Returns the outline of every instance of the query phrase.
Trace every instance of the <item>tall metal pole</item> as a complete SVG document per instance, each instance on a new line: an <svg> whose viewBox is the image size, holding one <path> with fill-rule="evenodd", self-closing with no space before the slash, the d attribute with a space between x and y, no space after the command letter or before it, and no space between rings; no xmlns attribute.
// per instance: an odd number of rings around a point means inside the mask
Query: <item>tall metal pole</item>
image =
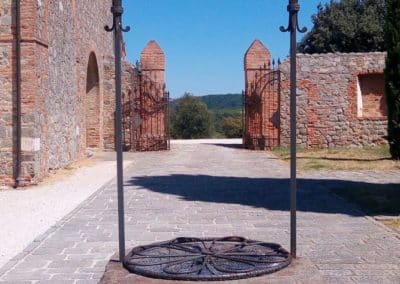
<svg viewBox="0 0 400 284"><path fill-rule="evenodd" d="M291 154L290 171L290 246L291 255L295 258L297 257L297 220L296 216L297 206L297 178L296 174L297 166L296 162L297 158L296 149L296 142L297 118L296 120L297 108L296 94L297 84L297 62L296 58L297 38L297 32L303 33L308 30L305 28L299 29L298 20L298 14L300 7L298 0L289 0L289 4L287 7L289 14L289 23L287 28L283 27L279 27L282 32L290 32L290 106L290 152Z"/></svg>
<svg viewBox="0 0 400 284"><path fill-rule="evenodd" d="M15 36L16 44L15 42L16 58L16 130L16 152L15 175L15 182L14 187L17 188L20 186L21 181L21 177L22 151L22 147L21 143L22 139L22 112L21 89L21 27L21 1L17 0L15 3L15 30L16 38Z"/></svg>
<svg viewBox="0 0 400 284"><path fill-rule="evenodd" d="M118 201L118 213L119 235L119 259L122 264L125 254L125 240L124 207L123 175L123 156L122 133L122 94L121 71L121 55L122 33L130 30L130 27L124 28L122 26L122 15L123 13L122 0L113 0L113 4L111 11L113 14L113 25L110 29L107 25L104 29L108 32L114 31L114 41L115 63L115 99L116 103L115 120L116 120L115 127L115 146L117 155L117 179Z"/></svg>

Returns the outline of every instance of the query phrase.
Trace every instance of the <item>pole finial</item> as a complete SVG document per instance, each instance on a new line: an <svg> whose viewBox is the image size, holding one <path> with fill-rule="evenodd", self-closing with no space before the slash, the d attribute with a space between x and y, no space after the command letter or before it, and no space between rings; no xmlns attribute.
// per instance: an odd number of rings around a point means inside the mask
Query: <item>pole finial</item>
<svg viewBox="0 0 400 284"><path fill-rule="evenodd" d="M287 11L289 12L289 22L287 28L283 26L280 27L280 31L283 32L289 32L293 30L294 29L301 33L303 33L307 32L307 28L305 27L304 27L300 29L298 21L298 13L300 9L300 4L299 6L298 0L289 0L289 3L287 7ZM293 18L291 17L294 16Z"/></svg>
<svg viewBox="0 0 400 284"><path fill-rule="evenodd" d="M105 30L108 32L111 32L116 29L117 25L121 31L124 32L129 32L130 30L130 26L123 27L122 24L122 17L124 10L122 6L122 1L119 1L113 0L113 5L111 8L111 12L113 15L113 24L111 27L108 25L105 26Z"/></svg>

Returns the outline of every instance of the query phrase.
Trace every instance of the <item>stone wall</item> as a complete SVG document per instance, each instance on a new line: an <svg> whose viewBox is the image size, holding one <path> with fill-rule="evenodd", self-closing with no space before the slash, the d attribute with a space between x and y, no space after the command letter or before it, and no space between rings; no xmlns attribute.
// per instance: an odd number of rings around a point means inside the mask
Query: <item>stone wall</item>
<svg viewBox="0 0 400 284"><path fill-rule="evenodd" d="M13 34L11 29L13 20L12 9L12 0L0 0L0 103L0 182L0 188L1 186L1 181L8 182L6 183L12 182L13 170L13 95L14 91L12 81L14 65L13 50Z"/></svg>
<svg viewBox="0 0 400 284"><path fill-rule="evenodd" d="M74 36L75 38L73 1L62 0L60 1L50 1L49 6L50 11L49 16L49 66L50 70L49 75L49 94L46 99L49 129L48 134L49 160L49 167L55 169L70 162L77 156L78 144L77 134L75 130L78 126L75 118L77 111L78 102L76 68L76 50Z"/></svg>
<svg viewBox="0 0 400 284"><path fill-rule="evenodd" d="M46 124L45 98L48 92L48 33L46 19L48 12L46 1L41 2L21 0L21 86L22 124L21 143L22 153L21 177L23 182L34 182L43 177L47 167L46 150L47 122ZM0 121L0 128L5 126L7 129L5 138L7 147L1 149L1 156L6 155L5 168L6 177L1 178L10 184L13 176L16 148L15 138L16 124L16 77L15 10L14 1L1 1L0 10L0 15L6 15L7 20L1 19L2 26L0 36L2 44L6 46L8 55L12 62L5 69L3 80L7 81L7 86L1 91L5 101L12 102L4 111L2 116L6 116L6 122ZM7 25L5 29L3 24Z"/></svg>
<svg viewBox="0 0 400 284"><path fill-rule="evenodd" d="M60 168L84 156L87 147L104 148L103 132L105 116L103 98L114 92L114 83L108 79L106 83L106 72L111 72L108 76L113 77L110 64L113 60L113 34L105 32L104 26L113 22L110 10L112 0L97 1L95 6L91 0L21 0L21 57L22 81L21 85L22 107L22 176L24 183L37 183L52 169ZM0 98L2 102L0 109L0 180L8 184L13 180L13 174L15 147L15 114L15 63L15 23L13 19L15 15L11 0L0 0ZM97 118L89 123L85 114L89 111L97 114ZM98 78L94 86L88 87L93 76ZM93 136L97 144L87 143L91 138L86 136ZM89 58L94 58L95 64L89 67ZM113 113L113 106L106 110Z"/></svg>
<svg viewBox="0 0 400 284"><path fill-rule="evenodd" d="M103 123L103 145L105 150L115 150L115 85L114 58L110 56L105 58L104 59L104 81L103 83L104 89L109 90L104 93L103 102L103 113L102 117ZM124 69L122 73L124 77L127 73L125 63L123 66Z"/></svg>
<svg viewBox="0 0 400 284"><path fill-rule="evenodd" d="M93 1L87 0L72 1L67 0L51 1L50 8L50 38L52 42L50 46L50 72L52 80L50 80L51 91L48 101L48 107L50 115L50 126L49 130L50 160L50 168L59 168L83 156L88 147L104 149L103 131L104 127L104 95L113 91L113 83L105 85L105 58L110 58L112 63L113 46L112 33L105 32L104 26L112 23L112 17L110 11L111 1L99 1L93 6ZM93 78L97 78L96 82L92 82ZM87 116L90 112L93 116Z"/></svg>
<svg viewBox="0 0 400 284"><path fill-rule="evenodd" d="M298 103L298 124L297 141L299 145L306 147L342 147L376 145L386 143L384 137L387 133L387 123L382 76L385 65L385 53L378 53L321 54L309 55L301 54L297 55L298 81L297 97ZM285 61L279 68L282 72L281 95L281 141L283 145L289 145L289 92L289 61ZM372 76L372 79L362 82L364 76Z"/></svg>
<svg viewBox="0 0 400 284"><path fill-rule="evenodd" d="M304 54L297 54L297 144L303 147L343 147L376 145L388 143L385 139L387 132L387 109L384 94L384 83L385 53L376 52L372 53L337 53L308 55ZM249 149L264 149L280 145L289 146L290 134L290 63L287 59L276 69L271 68L270 63L271 57L269 51L260 41L255 40L245 54L245 76L246 88L245 104L246 108L244 144Z"/></svg>

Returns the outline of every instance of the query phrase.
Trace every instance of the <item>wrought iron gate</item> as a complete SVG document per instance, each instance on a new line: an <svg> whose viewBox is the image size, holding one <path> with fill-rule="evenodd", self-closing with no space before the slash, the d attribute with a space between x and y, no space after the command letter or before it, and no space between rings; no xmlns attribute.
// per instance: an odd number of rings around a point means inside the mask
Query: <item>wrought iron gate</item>
<svg viewBox="0 0 400 284"><path fill-rule="evenodd" d="M133 92L129 92L124 99L123 119L124 151L153 151L170 150L169 114L169 93L166 89L165 84L160 84L152 80L150 74L143 74L138 67L134 76L134 85Z"/></svg>
<svg viewBox="0 0 400 284"><path fill-rule="evenodd" d="M262 150L271 149L280 145L280 85L281 79L279 70L271 70L270 67L264 66L253 72L251 81L246 86L246 90L244 96L244 129L243 142L245 147L251 149Z"/></svg>

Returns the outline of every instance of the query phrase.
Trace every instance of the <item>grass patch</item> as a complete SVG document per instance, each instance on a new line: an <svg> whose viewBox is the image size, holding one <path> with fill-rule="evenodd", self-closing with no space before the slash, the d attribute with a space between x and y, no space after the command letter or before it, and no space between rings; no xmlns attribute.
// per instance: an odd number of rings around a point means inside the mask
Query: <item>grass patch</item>
<svg viewBox="0 0 400 284"><path fill-rule="evenodd" d="M386 220L380 221L388 227L395 230L399 230L400 228L400 218L398 219Z"/></svg>
<svg viewBox="0 0 400 284"><path fill-rule="evenodd" d="M386 146L366 147L362 148L332 149L311 149L297 148L297 159L298 169L303 171L310 170L387 170L400 169L400 161L395 161L390 159L389 147L385 145ZM290 158L290 152L288 148L284 147L280 147L273 150L273 153L285 161L289 162Z"/></svg>
<svg viewBox="0 0 400 284"><path fill-rule="evenodd" d="M333 192L347 200L358 205L365 211L369 214L374 215L393 215L395 216L400 215L400 184L377 184L373 185L364 185L359 187L332 189Z"/></svg>

